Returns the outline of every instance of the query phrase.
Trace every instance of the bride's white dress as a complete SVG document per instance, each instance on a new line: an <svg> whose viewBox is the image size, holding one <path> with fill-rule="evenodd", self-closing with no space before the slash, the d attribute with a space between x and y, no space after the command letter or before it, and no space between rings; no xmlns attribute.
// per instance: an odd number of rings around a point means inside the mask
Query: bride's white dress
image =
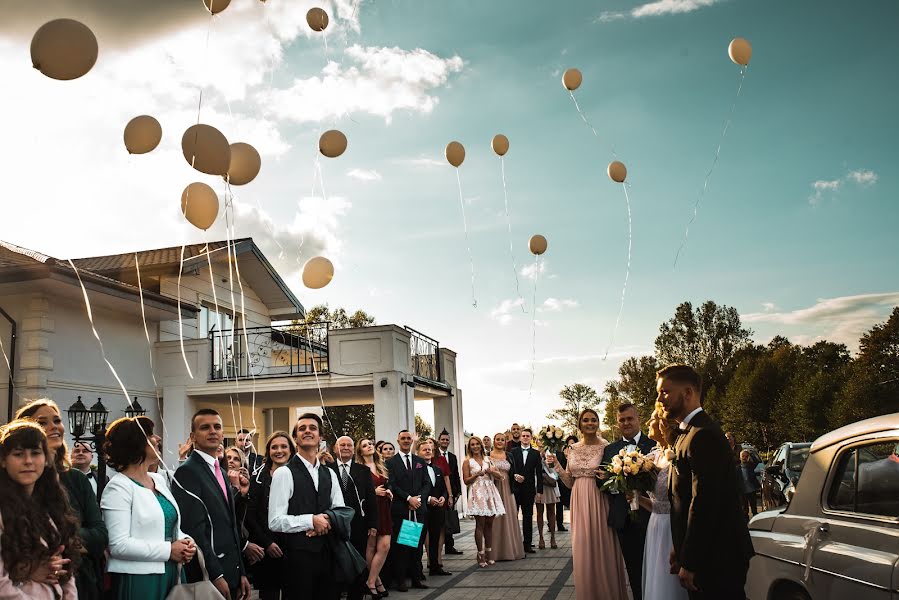
<svg viewBox="0 0 899 600"><path fill-rule="evenodd" d="M669 573L669 555L672 548L672 538L670 522L670 504L667 491L668 475L670 464L661 459L663 466L658 475L655 491L649 494L652 501L652 511L647 530L644 553L642 585L644 600L688 600L688 593L680 586L678 577Z"/></svg>

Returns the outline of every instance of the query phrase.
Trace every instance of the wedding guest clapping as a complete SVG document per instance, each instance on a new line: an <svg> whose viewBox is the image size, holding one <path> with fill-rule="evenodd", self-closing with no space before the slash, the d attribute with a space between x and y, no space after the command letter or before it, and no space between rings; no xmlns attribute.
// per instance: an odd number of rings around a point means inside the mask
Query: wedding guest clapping
<svg viewBox="0 0 899 600"><path fill-rule="evenodd" d="M180 530L180 512L164 475L147 471L159 461L156 447L160 438L154 434L154 424L150 418L142 416L134 418L124 417L113 422L108 428L103 449L109 465L116 471L104 490L101 506L109 535L109 561L107 569L112 578L112 597L121 600L165 600L169 592L179 581L178 565L191 561L196 551L196 545Z"/></svg>
<svg viewBox="0 0 899 600"><path fill-rule="evenodd" d="M502 477L501 472L496 469L491 459L485 455L482 441L473 435L469 440L466 450L467 459L463 465L462 479L464 484L469 485L469 496L468 515L476 517L475 539L477 550L477 562L482 568L495 563L495 559L491 558L493 521L495 517L507 513L493 479Z"/></svg>
<svg viewBox="0 0 899 600"><path fill-rule="evenodd" d="M0 531L4 543L0 547L0 598L11 600L74 600L78 598L73 573L77 570L80 560L80 541L77 537L77 521L66 500L66 493L58 481L46 436L39 426L30 421L18 420L0 427Z"/></svg>

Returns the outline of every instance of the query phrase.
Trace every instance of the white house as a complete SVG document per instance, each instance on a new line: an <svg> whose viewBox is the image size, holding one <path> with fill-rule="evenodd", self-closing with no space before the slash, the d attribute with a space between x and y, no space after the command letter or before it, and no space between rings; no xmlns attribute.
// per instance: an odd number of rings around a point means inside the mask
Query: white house
<svg viewBox="0 0 899 600"><path fill-rule="evenodd" d="M234 438L239 427L257 430L257 446L275 429L289 430L300 407L374 404L376 437L393 441L399 429L414 429L414 400L433 400L436 430L453 431L453 447L463 448L462 399L456 376L456 353L411 328L389 325L350 329L331 329L328 324L290 325L290 320L303 320L305 310L251 238L220 242L185 247L179 287L180 246L108 256L74 259L72 263L0 241L0 326L3 355L0 422L5 422L20 404L37 397L52 397L65 412L79 397L89 407L100 397L112 420L121 416L128 404L94 337L77 275L84 284L105 355L121 379L130 397L136 398L162 431L166 463L176 459L178 444L188 438L190 416L199 407L214 407L223 415L227 438Z"/></svg>

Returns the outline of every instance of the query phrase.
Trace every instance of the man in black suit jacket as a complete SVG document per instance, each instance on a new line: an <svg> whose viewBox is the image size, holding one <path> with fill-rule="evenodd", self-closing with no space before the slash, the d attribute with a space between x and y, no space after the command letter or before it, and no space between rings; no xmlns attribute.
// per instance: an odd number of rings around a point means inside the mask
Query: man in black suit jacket
<svg viewBox="0 0 899 600"><path fill-rule="evenodd" d="M337 473L346 506L352 507L355 512L351 525L351 542L361 556L365 557L369 536L377 534L378 520L376 497L370 469L354 461L355 445L353 439L347 436L342 436L335 441L336 460L328 465ZM362 597L361 581L356 585L351 585L347 591L347 600L354 600Z"/></svg>
<svg viewBox="0 0 899 600"><path fill-rule="evenodd" d="M396 543L404 520L414 516L418 523L426 524L427 508L427 499L431 492L431 483L427 473L427 466L423 460L411 452L413 437L407 429L397 435L398 452L385 463L388 469L388 485L393 494L391 509L393 524L393 533L389 559L394 567L394 583L398 591L408 591L405 580L408 575L412 581L412 588L425 589L429 587L421 581L419 569L415 567L415 559L420 556L424 535L419 540L418 549Z"/></svg>
<svg viewBox="0 0 899 600"><path fill-rule="evenodd" d="M668 416L679 421L681 432L675 444L675 455L669 477L669 495L671 503L671 526L674 545L671 558L672 570L678 573L681 583L689 592L691 600L745 600L744 589L749 562L753 551L745 517L740 507L730 447L720 427L701 407L701 376L692 368L685 365L672 365L657 372L657 395Z"/></svg>
<svg viewBox="0 0 899 600"><path fill-rule="evenodd" d="M538 450L530 446L532 435L531 429L523 428L520 434L521 445L507 452L511 459L512 489L515 497L522 514L523 526L523 541L525 553L534 553L532 542L533 534L533 518L534 504L538 493L542 494L542 459Z"/></svg>
<svg viewBox="0 0 899 600"><path fill-rule="evenodd" d="M444 534L446 526L446 508L449 504L449 491L446 486L444 473L433 461L436 445L432 438L419 442L418 449L418 455L428 465L428 476L432 487L427 500L428 511L426 525L428 537L429 576L448 576L452 574L444 569L440 557L440 541ZM419 557L418 565L422 564Z"/></svg>
<svg viewBox="0 0 899 600"><path fill-rule="evenodd" d="M447 509L455 508L456 501L461 497L461 480L458 460L455 454L449 451L450 436L445 428L438 437L438 455L445 458L450 468L449 478L451 487L450 494L448 501ZM445 545L444 550L445 554L460 555L464 553L454 548L454 544L453 535L447 531L445 534Z"/></svg>
<svg viewBox="0 0 899 600"><path fill-rule="evenodd" d="M241 554L242 550L235 512L235 501L231 486L227 483L219 462L215 455L223 437L221 417L214 409L201 409L193 416L191 424L194 453L175 471L172 491L181 512L181 530L192 538L203 553L209 578L226 600L244 600L250 597L250 588ZM187 576L189 583L203 579L196 557L187 567Z"/></svg>
<svg viewBox="0 0 899 600"><path fill-rule="evenodd" d="M636 518L629 517L630 505L624 494L609 494L610 502L608 524L617 532L634 600L642 600L642 580L643 560L646 532L651 513L642 507L638 509ZM617 410L617 426L623 437L605 447L601 463L605 465L610 464L613 457L623 449L630 451L635 449L643 454L649 454L657 444L641 433L639 417L635 406L630 403L622 403ZM604 479L597 479L597 485L602 486Z"/></svg>

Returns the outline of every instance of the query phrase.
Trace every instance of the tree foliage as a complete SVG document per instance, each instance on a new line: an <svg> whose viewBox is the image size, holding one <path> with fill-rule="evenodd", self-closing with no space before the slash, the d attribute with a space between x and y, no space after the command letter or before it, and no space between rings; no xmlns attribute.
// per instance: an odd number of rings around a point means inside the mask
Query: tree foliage
<svg viewBox="0 0 899 600"><path fill-rule="evenodd" d="M433 430L431 425L421 417L421 415L415 412L415 430L419 438L423 439L431 437L433 434Z"/></svg>
<svg viewBox="0 0 899 600"><path fill-rule="evenodd" d="M331 329L359 328L374 325L376 321L375 317L360 309L350 315L342 306L330 311L326 303L322 305L317 305L307 310L305 317L305 324L320 323L318 322L329 321Z"/></svg>
<svg viewBox="0 0 899 600"><path fill-rule="evenodd" d="M617 410L620 405L626 403L634 404L642 423L646 423L654 408L656 397L656 373L659 368L659 363L654 356L629 357L618 369L619 379L608 382L604 390L607 397L603 418L604 422L604 430L610 432L611 437L617 437L619 433L617 429Z"/></svg>
<svg viewBox="0 0 899 600"><path fill-rule="evenodd" d="M361 405L331 406L326 407L327 418L323 419L324 423L323 431L325 439L331 447L339 436L347 435L357 442L362 439L374 439L374 404Z"/></svg>
<svg viewBox="0 0 899 600"><path fill-rule="evenodd" d="M600 399L595 389L588 385L579 383L563 386L559 394L563 403L561 407L554 410L547 414L545 418L562 421L561 427L568 433L576 433L578 429L578 417L581 411L587 408L597 409L600 402Z"/></svg>

